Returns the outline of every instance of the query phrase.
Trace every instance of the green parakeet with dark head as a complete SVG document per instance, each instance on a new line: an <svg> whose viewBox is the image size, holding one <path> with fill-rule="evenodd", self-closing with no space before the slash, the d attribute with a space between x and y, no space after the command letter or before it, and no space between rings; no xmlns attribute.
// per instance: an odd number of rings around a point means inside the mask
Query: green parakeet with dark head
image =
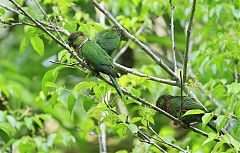
<svg viewBox="0 0 240 153"><path fill-rule="evenodd" d="M202 117L204 114L205 113L200 114L195 114L183 116L187 111L191 110L195 110L197 109L202 110L205 112L205 109L199 104L191 98L184 96L182 98L182 107L181 104L181 96L162 95L162 96L159 97L157 101L156 106L160 108L177 118L180 116L181 121L187 124L193 123L196 122L202 122ZM216 120L216 116L215 115L212 119L207 125L216 132L217 132L216 126L213 120ZM223 134L222 130L221 133Z"/></svg>
<svg viewBox="0 0 240 153"><path fill-rule="evenodd" d="M94 39L94 43L95 42L102 48L106 51L109 56L111 56L114 50L118 49L122 40L127 40L127 37L116 27L114 27L109 29L103 30L97 33Z"/></svg>
<svg viewBox="0 0 240 153"><path fill-rule="evenodd" d="M89 66L95 70L96 72L100 72L108 75L121 98L123 98L123 94L120 88L116 79L117 78L119 78L119 75L115 72L114 67L114 65L111 57L107 54L105 50L100 47L96 42L89 40L87 36L82 32L80 31L76 31L78 32L71 33L69 37L68 38L68 44L74 48L79 53L80 53Z"/></svg>

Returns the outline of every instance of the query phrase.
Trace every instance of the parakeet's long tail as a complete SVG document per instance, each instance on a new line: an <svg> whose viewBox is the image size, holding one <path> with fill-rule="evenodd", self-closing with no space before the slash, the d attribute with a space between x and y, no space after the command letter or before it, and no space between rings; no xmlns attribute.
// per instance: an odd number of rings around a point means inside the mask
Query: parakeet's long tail
<svg viewBox="0 0 240 153"><path fill-rule="evenodd" d="M216 125L211 119L210 123L209 121L207 125L213 130L217 133ZM224 135L225 134L227 134L221 130L220 129L220 133Z"/></svg>
<svg viewBox="0 0 240 153"><path fill-rule="evenodd" d="M123 92L122 91L119 86L117 81L116 78L110 75L109 76L115 88L122 99L124 98Z"/></svg>

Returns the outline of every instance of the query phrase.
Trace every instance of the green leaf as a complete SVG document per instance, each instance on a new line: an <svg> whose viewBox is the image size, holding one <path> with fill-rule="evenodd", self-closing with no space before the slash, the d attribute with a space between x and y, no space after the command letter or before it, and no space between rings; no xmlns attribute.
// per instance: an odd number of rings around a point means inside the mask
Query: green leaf
<svg viewBox="0 0 240 153"><path fill-rule="evenodd" d="M46 82L45 85L45 87L57 88L58 87L55 83L51 82Z"/></svg>
<svg viewBox="0 0 240 153"><path fill-rule="evenodd" d="M202 146L210 142L214 141L214 139L218 138L218 135L215 133L210 132L208 135L208 138L203 142Z"/></svg>
<svg viewBox="0 0 240 153"><path fill-rule="evenodd" d="M240 142L234 139L232 139L232 137L228 135L223 135L222 137L224 141L225 139L226 143L231 144L233 144L231 145L235 147L234 148L236 151L237 153L240 149Z"/></svg>
<svg viewBox="0 0 240 153"><path fill-rule="evenodd" d="M127 115L125 114L121 114L117 116L119 117L117 118L119 118L121 122L125 123L127 118Z"/></svg>
<svg viewBox="0 0 240 153"><path fill-rule="evenodd" d="M34 152L34 151L37 147L37 146L34 142L33 144L30 140L28 141L22 142L19 146L19 151L22 153L27 153Z"/></svg>
<svg viewBox="0 0 240 153"><path fill-rule="evenodd" d="M71 95L68 96L68 110L71 114L72 112L72 111L75 105L77 98L75 97L76 93L75 95L73 92L69 94Z"/></svg>
<svg viewBox="0 0 240 153"><path fill-rule="evenodd" d="M136 134L138 131L138 127L134 124L128 124L128 127L132 133L132 134Z"/></svg>
<svg viewBox="0 0 240 153"><path fill-rule="evenodd" d="M4 85L0 85L0 92L2 92L6 95L7 99L10 95L8 88Z"/></svg>
<svg viewBox="0 0 240 153"><path fill-rule="evenodd" d="M229 90L228 89L229 93L231 93L236 94L240 92L240 83L235 83L235 82L231 84Z"/></svg>
<svg viewBox="0 0 240 153"><path fill-rule="evenodd" d="M224 140L222 140L216 144L211 152L213 153L217 152L218 148L221 148L219 147L223 146L224 142L225 143L227 142Z"/></svg>
<svg viewBox="0 0 240 153"><path fill-rule="evenodd" d="M52 107L56 104L57 100L57 99L59 96L60 95L56 92L54 92L50 99L48 101Z"/></svg>
<svg viewBox="0 0 240 153"><path fill-rule="evenodd" d="M129 98L129 100L128 98L125 102L124 100L124 104L128 105L129 104L135 103L140 104L140 102L139 102L134 99Z"/></svg>
<svg viewBox="0 0 240 153"><path fill-rule="evenodd" d="M90 97L88 97L84 99L83 102L83 106L85 111L87 112L92 106L95 102L94 98Z"/></svg>
<svg viewBox="0 0 240 153"><path fill-rule="evenodd" d="M137 122L141 120L143 118L141 117L135 117L131 119L131 122L132 124Z"/></svg>
<svg viewBox="0 0 240 153"><path fill-rule="evenodd" d="M77 93L81 93L87 90L88 89L90 89L94 87L95 85L96 87L96 83L94 82L81 82L79 83L75 86L73 90L79 92Z"/></svg>
<svg viewBox="0 0 240 153"><path fill-rule="evenodd" d="M3 16L5 14L5 10L2 8L0 8L0 16Z"/></svg>
<svg viewBox="0 0 240 153"><path fill-rule="evenodd" d="M43 124L39 118L38 116L33 116L32 119L36 124L37 122L37 125L41 128L43 128Z"/></svg>
<svg viewBox="0 0 240 153"><path fill-rule="evenodd" d="M21 42L20 45L19 54L22 55L26 49L27 46L29 42L29 38L28 37L24 37Z"/></svg>
<svg viewBox="0 0 240 153"><path fill-rule="evenodd" d="M71 57L71 54L66 50L61 50L58 54L58 61L62 62L69 61L70 61Z"/></svg>
<svg viewBox="0 0 240 153"><path fill-rule="evenodd" d="M202 123L204 129L205 127L210 120L211 120L214 115L213 112L211 113L205 113L203 117L202 118Z"/></svg>
<svg viewBox="0 0 240 153"><path fill-rule="evenodd" d="M24 120L24 122L27 128L30 129L31 129L32 123L33 123L32 118L28 117L25 117Z"/></svg>
<svg viewBox="0 0 240 153"><path fill-rule="evenodd" d="M35 51L42 57L44 54L44 44L41 38L37 36L33 36L32 38L31 36L31 43Z"/></svg>
<svg viewBox="0 0 240 153"><path fill-rule="evenodd" d="M8 141L10 137L10 133L9 129L6 128L2 126L0 126L0 136L6 143Z"/></svg>
<svg viewBox="0 0 240 153"><path fill-rule="evenodd" d="M126 136L126 132L128 128L127 125L128 124L122 123L118 124L114 127L115 132L116 131L120 137L122 137Z"/></svg>
<svg viewBox="0 0 240 153"><path fill-rule="evenodd" d="M53 6L52 9L55 16L59 15L60 13L59 8L55 6Z"/></svg>
<svg viewBox="0 0 240 153"><path fill-rule="evenodd" d="M141 106L135 106L131 108L129 112L129 114L132 114L136 111L141 109Z"/></svg>
<svg viewBox="0 0 240 153"><path fill-rule="evenodd" d="M47 94L49 87L46 86L47 83L47 85L51 84L48 82L55 82L58 75L58 69L57 68L47 71L43 77L42 82L42 89L44 93L44 95L48 95Z"/></svg>
<svg viewBox="0 0 240 153"><path fill-rule="evenodd" d="M62 142L65 146L69 146L71 143L71 142L75 143L73 142L77 142L76 141L75 137L70 134L71 133L64 132L60 134L62 134Z"/></svg>
<svg viewBox="0 0 240 153"><path fill-rule="evenodd" d="M203 114L206 113L202 110L198 109L194 110L190 110L185 113L182 117L189 115L199 114Z"/></svg>
<svg viewBox="0 0 240 153"><path fill-rule="evenodd" d="M216 124L216 128L218 132L221 130L226 123L228 119L229 118L225 115L220 115L217 117Z"/></svg>
<svg viewBox="0 0 240 153"><path fill-rule="evenodd" d="M8 115L7 118L12 127L17 127L18 124L17 123L16 119L12 116Z"/></svg>

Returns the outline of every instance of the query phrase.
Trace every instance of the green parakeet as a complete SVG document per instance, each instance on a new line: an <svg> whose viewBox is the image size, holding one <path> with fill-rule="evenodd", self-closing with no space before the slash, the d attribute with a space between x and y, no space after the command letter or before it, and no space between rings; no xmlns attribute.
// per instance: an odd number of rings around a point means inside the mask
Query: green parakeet
<svg viewBox="0 0 240 153"><path fill-rule="evenodd" d="M90 67L92 67L96 72L100 72L108 75L121 98L123 98L123 94L120 88L116 79L117 78L119 78L119 75L115 72L114 67L114 65L112 59L96 42L89 40L87 36L82 32L80 31L76 31L78 32L71 33L69 37L68 38L68 42L70 46L71 46L79 52Z"/></svg>
<svg viewBox="0 0 240 153"><path fill-rule="evenodd" d="M127 39L124 34L121 33L120 30L119 30L115 27L109 29L103 30L97 33L94 39L94 43L95 42L102 48L106 51L109 56L111 56L114 50L118 48L119 48L121 40L127 40Z"/></svg>
<svg viewBox="0 0 240 153"><path fill-rule="evenodd" d="M187 111L196 109L203 110L205 113L205 109L199 104L191 98L184 96L182 98L182 110L181 107L181 96L162 95L162 96L159 97L157 101L156 106L162 109L177 118L181 115L181 121L182 121L187 124L193 123L196 122L202 122L202 116L205 114L195 114L183 116ZM207 125L216 132L217 132L216 126L213 120L216 120L216 117L213 117L212 119ZM222 130L221 133L223 134Z"/></svg>

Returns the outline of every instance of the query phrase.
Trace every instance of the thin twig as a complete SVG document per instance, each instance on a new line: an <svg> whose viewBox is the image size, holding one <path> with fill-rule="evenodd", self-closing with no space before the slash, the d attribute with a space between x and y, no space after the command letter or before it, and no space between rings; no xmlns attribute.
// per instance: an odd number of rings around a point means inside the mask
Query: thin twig
<svg viewBox="0 0 240 153"><path fill-rule="evenodd" d="M179 80L178 76L166 65L163 62L159 57L154 54L152 50L144 44L137 39L132 35L124 28L123 27L120 23L118 23L115 19L108 11L101 7L99 3L97 2L95 1L97 0L92 0L92 1L96 8L97 8L111 20L113 24L115 24L126 36L134 42L147 53L150 57L166 71L169 75L178 80Z"/></svg>
<svg viewBox="0 0 240 153"><path fill-rule="evenodd" d="M25 14L21 12L19 12L19 11L7 6L0 4L0 7L4 9L17 14L21 14L25 16ZM54 26L48 24L44 22L40 21L36 19L35 19L36 21L45 26L49 27L50 28L45 28L50 31L55 31L55 30L51 28L54 28ZM71 34L66 30L60 27L56 26L55 27L56 28L59 30L56 30L64 34L64 35L68 35L67 36ZM26 21L22 21L18 23L22 23L33 27L37 27L37 26L30 23L24 22Z"/></svg>
<svg viewBox="0 0 240 153"><path fill-rule="evenodd" d="M178 82L174 81L163 79L156 77L152 76L139 72L132 70L134 69L128 68L120 64L116 63L114 63L115 66L123 71L127 73L130 73L137 76L141 77L146 78L153 81L162 83L171 85L175 86L178 84L176 83ZM54 61L50 61L51 63L60 64L68 66L76 66L80 64L79 62L69 63L70 64L66 63L65 63Z"/></svg>
<svg viewBox="0 0 240 153"><path fill-rule="evenodd" d="M174 36L174 14L175 8L172 3L172 0L169 0L170 5L171 9L171 32L172 46L172 55L174 66L174 72L177 73L177 68L176 53L175 41Z"/></svg>
<svg viewBox="0 0 240 153"><path fill-rule="evenodd" d="M185 93L187 93L188 96L189 94L191 98L192 98L206 110L204 111L208 111L205 106L201 103L194 93L188 88L190 87L188 87L183 84L182 88Z"/></svg>
<svg viewBox="0 0 240 153"><path fill-rule="evenodd" d="M13 12L17 14L21 14L23 13L19 12L16 10L12 8L2 4L0 4L0 7L6 10Z"/></svg>
<svg viewBox="0 0 240 153"><path fill-rule="evenodd" d="M128 68L126 67L117 63L114 63L114 65L118 68L119 68L124 71L128 73L130 73L137 76L147 78L147 79L162 83L176 86L177 84L177 82L175 81L168 80L159 78L152 76L139 72L132 70L134 69Z"/></svg>
<svg viewBox="0 0 240 153"><path fill-rule="evenodd" d="M167 141L163 140L160 136L151 126L148 120L147 125L147 126L150 130L151 131L155 134L153 135L155 135L159 138L161 142L170 146L184 152L185 153L189 153L189 151L185 150L178 146Z"/></svg>
<svg viewBox="0 0 240 153"><path fill-rule="evenodd" d="M130 45L132 41L132 40L129 39L122 49L117 53L113 59L114 62L116 62L119 57L125 52ZM147 21L145 21L142 25L137 31L135 35L136 36L137 36L142 32L145 27L147 23Z"/></svg>
<svg viewBox="0 0 240 153"><path fill-rule="evenodd" d="M11 27L21 25L25 25L33 27L38 27L34 24L32 24L24 21L18 22L8 22L0 20L0 23L4 25L6 27ZM45 28L49 31L55 31L55 29L51 28ZM60 32L62 32L60 33L66 34L63 30L59 29L56 30Z"/></svg>
<svg viewBox="0 0 240 153"><path fill-rule="evenodd" d="M71 66L69 67L74 66L78 66L78 65L82 66L79 62L69 63L60 62L56 61L48 61L55 64L59 64L67 66Z"/></svg>
<svg viewBox="0 0 240 153"><path fill-rule="evenodd" d="M167 153L167 151L166 151L158 145L153 141L144 133L140 130L137 132L147 140L142 139L138 139L142 142L144 142L150 144L154 146L164 153Z"/></svg>
<svg viewBox="0 0 240 153"><path fill-rule="evenodd" d="M34 1L43 14L50 23L50 25L52 25L54 29L63 43L66 44L62 37L52 22L45 11L43 9L39 3L38 4L38 0L34 0Z"/></svg>
<svg viewBox="0 0 240 153"><path fill-rule="evenodd" d="M193 0L192 9L191 8L191 13L188 26L187 29L186 43L184 55L183 71L183 80L184 84L186 82L187 68L188 61L189 57L188 58L189 50L189 45L191 33L191 29L194 15L195 11L196 4L196 0Z"/></svg>

